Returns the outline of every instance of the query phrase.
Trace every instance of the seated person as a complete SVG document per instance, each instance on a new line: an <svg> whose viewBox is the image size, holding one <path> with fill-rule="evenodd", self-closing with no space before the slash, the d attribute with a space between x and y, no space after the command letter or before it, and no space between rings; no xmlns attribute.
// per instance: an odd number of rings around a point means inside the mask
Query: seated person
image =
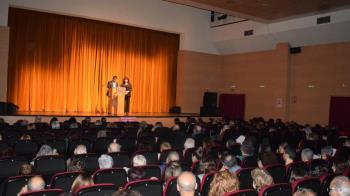
<svg viewBox="0 0 350 196"><path fill-rule="evenodd" d="M228 155L223 155L222 161L221 161L223 165L221 169L221 171L223 171L227 170L231 173L233 174L236 173L237 169L238 170L242 168L238 165L236 158L236 157L231 154L226 154Z"/></svg>
<svg viewBox="0 0 350 196"><path fill-rule="evenodd" d="M330 196L349 196L350 194L350 184L349 179L345 176L337 176L331 181L330 186L330 193L329 191Z"/></svg>
<svg viewBox="0 0 350 196"><path fill-rule="evenodd" d="M287 165L291 163L293 163L296 158L296 154L295 150L291 147L290 146L286 146L284 151L283 158L283 159L285 163L285 165Z"/></svg>
<svg viewBox="0 0 350 196"><path fill-rule="evenodd" d="M19 175L28 175L32 174L34 169L33 166L33 165L25 163L26 164L22 164L19 169Z"/></svg>
<svg viewBox="0 0 350 196"><path fill-rule="evenodd" d="M30 178L25 186L23 187L22 188L18 194L19 195L20 195L27 192L38 191L45 189L45 183L44 179L40 176L35 176L31 178Z"/></svg>
<svg viewBox="0 0 350 196"><path fill-rule="evenodd" d="M266 166L275 164L279 164L279 160L276 154L272 152L263 152L265 153L260 153L258 157L258 163L257 163L259 168L261 168L261 169Z"/></svg>
<svg viewBox="0 0 350 196"><path fill-rule="evenodd" d="M109 144L107 151L109 153L113 153L122 151L121 150L121 145L114 140L113 142Z"/></svg>
<svg viewBox="0 0 350 196"><path fill-rule="evenodd" d="M87 154L87 149L85 145L81 144L80 144L76 146L73 152L74 155ZM67 168L69 168L71 164L71 158L67 159Z"/></svg>
<svg viewBox="0 0 350 196"><path fill-rule="evenodd" d="M92 185L94 184L93 180L92 180L90 175L86 174L80 174L80 175L76 177L76 178L73 182L71 187L71 191L69 191L73 194L75 194L78 190L79 189L83 187Z"/></svg>
<svg viewBox="0 0 350 196"><path fill-rule="evenodd" d="M134 168L130 168L128 171L127 176L128 174L128 181L131 182L137 180L145 179L146 173L144 169L143 168L135 167Z"/></svg>
<svg viewBox="0 0 350 196"><path fill-rule="evenodd" d="M182 169L180 163L177 161L173 161L171 162L166 166L164 174L164 181L167 182L167 180L171 178L171 177L175 177L179 176L182 172Z"/></svg>
<svg viewBox="0 0 350 196"><path fill-rule="evenodd" d="M193 196L195 193L195 191L197 188L196 178L194 174L190 172L183 172L177 179L177 189L180 194L180 196L188 196L192 195Z"/></svg>
<svg viewBox="0 0 350 196"><path fill-rule="evenodd" d="M308 175L307 171L303 168L298 167L294 169L293 169L290 176L289 182L292 183L297 180L304 178L304 177L308 176Z"/></svg>
<svg viewBox="0 0 350 196"><path fill-rule="evenodd" d="M227 171L222 171L215 174L213 179L210 185L209 196L222 196L226 193L233 191L239 190L239 181L236 175L231 173L230 172L226 170Z"/></svg>
<svg viewBox="0 0 350 196"><path fill-rule="evenodd" d="M313 152L310 148L304 148L301 153L301 160L306 163L307 163L313 160L314 153Z"/></svg>
<svg viewBox="0 0 350 196"><path fill-rule="evenodd" d="M142 196L140 193L132 190L124 189L119 189L119 190L115 192L110 196Z"/></svg>
<svg viewBox="0 0 350 196"><path fill-rule="evenodd" d="M102 154L98 159L99 167L101 169L107 169L112 168L114 164L113 159L112 157L106 154Z"/></svg>
<svg viewBox="0 0 350 196"><path fill-rule="evenodd" d="M311 189L305 188L301 188L301 189L296 191L293 195L294 196L317 196L317 194L313 191Z"/></svg>
<svg viewBox="0 0 350 196"><path fill-rule="evenodd" d="M198 175L197 175L200 180L201 182L203 177L203 176L208 173L215 172L216 172L216 165L215 161L207 158L204 158L200 161L198 171Z"/></svg>
<svg viewBox="0 0 350 196"><path fill-rule="evenodd" d="M341 174L345 172L349 167L349 163L347 159L343 158L338 158L334 160L333 163L332 169L334 173Z"/></svg>
<svg viewBox="0 0 350 196"><path fill-rule="evenodd" d="M257 191L255 192L259 192L263 187L268 186L274 184L272 176L266 171L262 169L258 168L255 169L251 171L251 176L253 180L253 188Z"/></svg>

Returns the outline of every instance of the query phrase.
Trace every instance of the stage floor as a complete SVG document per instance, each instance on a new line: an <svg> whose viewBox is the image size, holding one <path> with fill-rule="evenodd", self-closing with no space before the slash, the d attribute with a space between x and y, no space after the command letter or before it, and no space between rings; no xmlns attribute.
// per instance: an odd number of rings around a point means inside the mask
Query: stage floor
<svg viewBox="0 0 350 196"><path fill-rule="evenodd" d="M159 117L165 118L163 117L199 117L200 115L196 113L183 113L179 114L165 113L129 113L125 115L114 115L106 113L100 113L80 112L25 112L21 111L14 114L9 114L4 116L42 116L69 117L84 117L88 116L93 117L142 117L147 118L145 117L150 117L154 118Z"/></svg>

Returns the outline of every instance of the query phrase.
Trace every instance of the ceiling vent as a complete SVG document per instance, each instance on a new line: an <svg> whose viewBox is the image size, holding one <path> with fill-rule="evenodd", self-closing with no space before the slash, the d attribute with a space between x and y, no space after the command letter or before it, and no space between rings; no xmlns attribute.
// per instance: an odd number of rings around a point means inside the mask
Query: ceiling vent
<svg viewBox="0 0 350 196"><path fill-rule="evenodd" d="M331 17L329 16L323 16L325 17L321 17L317 18L317 24L321 24L330 23L331 19Z"/></svg>

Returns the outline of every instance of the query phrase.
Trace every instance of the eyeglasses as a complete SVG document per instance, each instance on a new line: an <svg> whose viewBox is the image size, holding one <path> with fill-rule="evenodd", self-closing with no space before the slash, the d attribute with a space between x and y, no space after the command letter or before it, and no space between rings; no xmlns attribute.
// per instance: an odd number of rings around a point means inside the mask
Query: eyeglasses
<svg viewBox="0 0 350 196"><path fill-rule="evenodd" d="M342 193L340 192L350 191L348 189L336 188L329 188L329 193L333 191L335 192L339 192Z"/></svg>

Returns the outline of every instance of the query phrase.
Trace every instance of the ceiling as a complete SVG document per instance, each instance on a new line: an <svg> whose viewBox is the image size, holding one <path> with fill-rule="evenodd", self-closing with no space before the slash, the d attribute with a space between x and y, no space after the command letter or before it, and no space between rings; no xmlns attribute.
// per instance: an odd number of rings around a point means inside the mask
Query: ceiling
<svg viewBox="0 0 350 196"><path fill-rule="evenodd" d="M350 0L164 0L171 2L190 6L198 8L203 9L209 10L247 19L268 23L307 15L314 14L342 9L350 8Z"/></svg>

